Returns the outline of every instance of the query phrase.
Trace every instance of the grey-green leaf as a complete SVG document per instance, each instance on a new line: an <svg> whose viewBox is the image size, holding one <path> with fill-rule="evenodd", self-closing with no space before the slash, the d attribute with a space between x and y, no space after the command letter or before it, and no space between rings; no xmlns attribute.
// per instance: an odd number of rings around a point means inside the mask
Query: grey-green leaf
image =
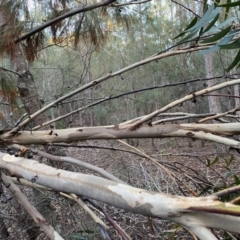
<svg viewBox="0 0 240 240"><path fill-rule="evenodd" d="M176 39L186 34L188 29L195 25L198 19L196 16L191 22L182 33L181 33L172 39Z"/></svg>
<svg viewBox="0 0 240 240"><path fill-rule="evenodd" d="M203 33L205 33L211 29L214 25L218 19L220 15L219 12L214 19L212 21L205 29Z"/></svg>
<svg viewBox="0 0 240 240"><path fill-rule="evenodd" d="M207 39L202 41L201 43L209 43L217 41L222 38L226 35L227 35L230 30L231 30L231 26L227 27L226 29L224 29L218 33L211 37Z"/></svg>
<svg viewBox="0 0 240 240"><path fill-rule="evenodd" d="M228 19L222 23L217 26L212 28L211 30L210 28L210 32L217 31L221 28L233 22L234 21L238 20L237 19L236 17L232 17Z"/></svg>
<svg viewBox="0 0 240 240"><path fill-rule="evenodd" d="M240 50L239 50L234 60L229 67L228 67L226 71L228 71L228 72L232 69L239 63L240 59Z"/></svg>
<svg viewBox="0 0 240 240"><path fill-rule="evenodd" d="M239 6L240 5L240 1L235 1L237 2L233 2L219 5L219 7L232 7Z"/></svg>
<svg viewBox="0 0 240 240"><path fill-rule="evenodd" d="M220 45L220 48L223 49L229 49L227 50L233 49L240 48L240 39L236 39L235 41L229 44Z"/></svg>
<svg viewBox="0 0 240 240"><path fill-rule="evenodd" d="M197 24L189 29L189 31L197 29L199 29L205 25L217 16L217 15L220 11L222 9L218 7L216 8L214 7L214 3L213 5L211 5L204 15L202 17L197 23Z"/></svg>

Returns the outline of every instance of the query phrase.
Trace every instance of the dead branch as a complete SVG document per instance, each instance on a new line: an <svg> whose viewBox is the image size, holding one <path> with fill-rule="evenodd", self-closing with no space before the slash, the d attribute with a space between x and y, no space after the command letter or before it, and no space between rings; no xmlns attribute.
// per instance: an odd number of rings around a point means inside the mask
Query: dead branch
<svg viewBox="0 0 240 240"><path fill-rule="evenodd" d="M45 232L48 237L53 240L63 240L63 238L59 235L57 231L56 232L50 224L37 210L28 200L18 187L13 183L11 179L4 174L2 172L2 178L5 183L9 183L10 185L8 189L10 190L13 195L24 208L33 219L37 225L39 225L41 229Z"/></svg>

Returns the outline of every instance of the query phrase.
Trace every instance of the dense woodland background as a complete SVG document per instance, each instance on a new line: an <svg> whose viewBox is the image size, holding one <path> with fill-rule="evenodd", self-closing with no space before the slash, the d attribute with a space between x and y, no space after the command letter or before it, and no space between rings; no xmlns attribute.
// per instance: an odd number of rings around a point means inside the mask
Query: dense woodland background
<svg viewBox="0 0 240 240"><path fill-rule="evenodd" d="M240 131L239 116L240 103L239 90L239 43L238 39L239 1L171 0L118 0L85 0L81 1L67 0L0 0L0 130L2 182L0 211L0 239L198 239L239 239L239 162L240 143L238 135ZM107 178L115 182L117 190L111 190L113 195L107 195L109 183L101 179L90 179L93 175ZM205 18L205 23L193 34L192 28ZM207 11L217 11L217 6L226 2L212 18ZM145 198L144 189L152 192L145 192L155 196ZM224 22L223 28L209 31ZM188 33L193 36L180 42ZM221 44L223 38L234 37ZM86 186L79 181L86 177ZM134 187L129 190L124 190L127 185ZM139 200L128 200L133 196ZM216 46L215 50L206 50ZM40 163L33 162L32 158Z"/></svg>

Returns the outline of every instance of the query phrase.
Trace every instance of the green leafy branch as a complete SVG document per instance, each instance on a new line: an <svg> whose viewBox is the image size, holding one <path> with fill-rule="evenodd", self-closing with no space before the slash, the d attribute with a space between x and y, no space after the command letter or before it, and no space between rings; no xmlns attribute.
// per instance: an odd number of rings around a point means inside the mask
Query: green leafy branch
<svg viewBox="0 0 240 240"><path fill-rule="evenodd" d="M177 44L182 44L189 40L196 41L200 41L201 44L215 43L215 45L201 52L201 54L206 54L222 49L232 50L233 49L239 49L233 61L230 65L226 70L228 72L235 67L237 68L240 67L240 40L238 36L240 29L233 24L237 21L237 17L231 17L227 19L229 11L231 7L235 7L240 5L240 1L234 2L228 0L226 4L220 5L218 1L211 5L205 5L205 11L202 17L199 20L196 16L186 28L184 31L174 38L175 39L183 37ZM218 24L219 20L220 14L223 9L225 9L224 21Z"/></svg>

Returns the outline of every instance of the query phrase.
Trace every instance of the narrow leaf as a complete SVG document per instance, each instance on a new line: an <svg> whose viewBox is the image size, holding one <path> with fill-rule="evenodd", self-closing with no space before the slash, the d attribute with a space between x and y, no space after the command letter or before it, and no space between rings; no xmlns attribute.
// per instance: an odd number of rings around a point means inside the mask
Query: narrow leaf
<svg viewBox="0 0 240 240"><path fill-rule="evenodd" d="M210 167L211 163L209 159L207 159L207 167Z"/></svg>
<svg viewBox="0 0 240 240"><path fill-rule="evenodd" d="M232 49L240 48L240 39L238 39L233 42L229 44L220 45L220 48L223 49L229 49L227 50Z"/></svg>
<svg viewBox="0 0 240 240"><path fill-rule="evenodd" d="M226 29L224 29L220 32L214 35L214 36L202 41L201 43L209 43L217 41L222 38L226 35L227 35L227 33L231 30L231 26L227 27Z"/></svg>
<svg viewBox="0 0 240 240"><path fill-rule="evenodd" d="M221 0L216 0L214 2L216 7L217 6L218 6Z"/></svg>
<svg viewBox="0 0 240 240"><path fill-rule="evenodd" d="M205 29L203 33L205 33L209 31L214 25L218 19L220 14L218 13L214 19L212 21Z"/></svg>
<svg viewBox="0 0 240 240"><path fill-rule="evenodd" d="M229 6L227 7L226 8L224 19L225 21L227 18L229 13L230 7ZM231 2L231 0L227 0L227 4L230 4Z"/></svg>
<svg viewBox="0 0 240 240"><path fill-rule="evenodd" d="M207 8L207 0L204 0L203 9L204 12L206 12Z"/></svg>
<svg viewBox="0 0 240 240"><path fill-rule="evenodd" d="M220 11L220 8L216 8L215 10L214 5L215 4L211 5L204 15L202 17L197 23L198 24L194 24L196 25L192 27L188 30L193 30L198 29L202 27L208 22L212 20Z"/></svg>
<svg viewBox="0 0 240 240"><path fill-rule="evenodd" d="M240 179L235 175L234 174L235 184L238 185L240 184Z"/></svg>
<svg viewBox="0 0 240 240"><path fill-rule="evenodd" d="M188 29L195 25L198 19L196 16L191 22L182 33L181 33L172 39L176 39L186 34Z"/></svg>
<svg viewBox="0 0 240 240"><path fill-rule="evenodd" d="M215 45L216 46L210 47L210 48L200 52L200 54L204 54L202 55L206 54L216 51L219 49L219 46Z"/></svg>
<svg viewBox="0 0 240 240"><path fill-rule="evenodd" d="M219 159L218 157L217 157L212 161L211 165L212 165L220 160Z"/></svg>
<svg viewBox="0 0 240 240"><path fill-rule="evenodd" d="M231 164L234 159L234 156L232 155L229 161L229 164Z"/></svg>
<svg viewBox="0 0 240 240"><path fill-rule="evenodd" d="M237 19L236 17L232 17L228 19L222 23L217 26L212 28L210 31L211 32L217 31L221 28L233 22L234 21L238 20Z"/></svg>
<svg viewBox="0 0 240 240"><path fill-rule="evenodd" d="M199 32L199 38L204 32L204 28L202 27Z"/></svg>
<svg viewBox="0 0 240 240"><path fill-rule="evenodd" d="M232 69L239 63L240 59L240 50L239 50L235 58L228 68L227 69L226 71L228 72Z"/></svg>
<svg viewBox="0 0 240 240"><path fill-rule="evenodd" d="M195 36L198 31L199 30L196 30L194 31L180 41L179 43L182 43L190 39L194 36Z"/></svg>
<svg viewBox="0 0 240 240"><path fill-rule="evenodd" d="M237 2L232 2L224 4L219 5L219 7L232 7L239 6L240 5L240 1L235 1Z"/></svg>

